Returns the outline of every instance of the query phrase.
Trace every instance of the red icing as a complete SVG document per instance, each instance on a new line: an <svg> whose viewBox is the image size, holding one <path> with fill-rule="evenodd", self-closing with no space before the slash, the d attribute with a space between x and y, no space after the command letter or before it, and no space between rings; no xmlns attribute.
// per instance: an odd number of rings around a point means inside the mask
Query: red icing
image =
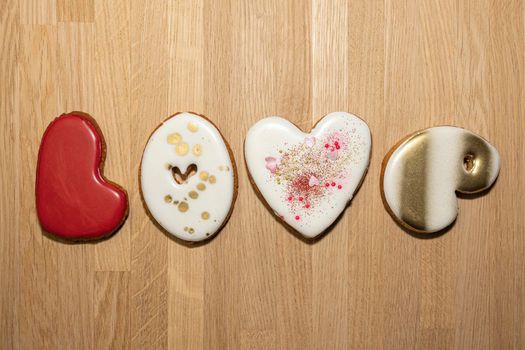
<svg viewBox="0 0 525 350"><path fill-rule="evenodd" d="M93 239L102 237L116 230L125 219L127 212L127 199L126 192L117 186L105 180L102 176L100 168L103 154L102 137L91 118L80 113L73 112L61 116L53 121L48 127L42 139L39 152L36 179L36 205L38 217L42 228L48 232L60 237L68 239Z"/></svg>

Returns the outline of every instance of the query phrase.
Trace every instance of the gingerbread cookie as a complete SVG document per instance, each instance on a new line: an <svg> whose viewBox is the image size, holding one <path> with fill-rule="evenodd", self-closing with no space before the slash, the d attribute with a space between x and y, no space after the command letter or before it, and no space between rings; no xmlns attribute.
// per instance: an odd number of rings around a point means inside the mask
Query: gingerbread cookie
<svg viewBox="0 0 525 350"><path fill-rule="evenodd" d="M108 235L115 231L125 220L128 206L126 192L120 187L108 181L103 177L102 172L104 157L104 145L103 138L94 120L86 114L79 112L73 112L56 118L47 128L41 141L38 158L36 177L36 204L37 214L41 225L44 230L61 238L75 240L100 238Z"/></svg>
<svg viewBox="0 0 525 350"><path fill-rule="evenodd" d="M205 118L195 114L184 112L175 115L166 120L153 132L148 141L143 154L140 172L140 181L143 198L151 215L167 232L185 241L200 241L211 237L225 224L232 210L236 194L236 170L228 146L215 126Z"/></svg>
<svg viewBox="0 0 525 350"><path fill-rule="evenodd" d="M500 158L496 148L479 136L465 129L448 126L440 126L426 129L413 134L392 149L383 162L382 183L383 198L394 218L409 229L424 233L437 232L451 225L457 217L458 210L456 192L467 193L476 193L489 188L497 178L500 167Z"/></svg>
<svg viewBox="0 0 525 350"><path fill-rule="evenodd" d="M329 114L320 120L310 133L304 133L287 120L279 117L269 117L258 122L250 128L245 141L245 158L252 180L274 213L287 224L307 238L316 237L328 228L338 217L352 198L366 172L369 162L371 146L371 137L369 129L365 122L352 114L341 112L335 112Z"/></svg>

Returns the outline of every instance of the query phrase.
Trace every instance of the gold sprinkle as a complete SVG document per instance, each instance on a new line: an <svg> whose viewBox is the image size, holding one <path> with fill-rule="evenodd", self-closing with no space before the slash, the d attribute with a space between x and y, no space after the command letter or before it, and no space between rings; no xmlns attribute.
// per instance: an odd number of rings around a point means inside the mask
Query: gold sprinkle
<svg viewBox="0 0 525 350"><path fill-rule="evenodd" d="M196 186L199 191L203 191L207 188L206 187L204 183L198 183L200 184L196 184L198 185Z"/></svg>
<svg viewBox="0 0 525 350"><path fill-rule="evenodd" d="M172 133L167 136L167 140L168 144L179 144L182 140L182 136L178 133Z"/></svg>
<svg viewBox="0 0 525 350"><path fill-rule="evenodd" d="M204 213L203 211L201 215L202 219L207 220L209 219L210 215L209 213L205 211Z"/></svg>
<svg viewBox="0 0 525 350"><path fill-rule="evenodd" d="M216 183L216 177L212 175L212 176L209 177L208 181L211 185L212 184Z"/></svg>
<svg viewBox="0 0 525 350"><path fill-rule="evenodd" d="M164 198L164 199L166 203L170 203L172 202L172 198L171 195L166 195Z"/></svg>
<svg viewBox="0 0 525 350"><path fill-rule="evenodd" d="M202 153L202 146L199 144L195 144L192 149L192 153L196 156L200 156Z"/></svg>
<svg viewBox="0 0 525 350"><path fill-rule="evenodd" d="M190 191L189 193L189 197L193 199L197 199L199 195L198 194L196 191Z"/></svg>
<svg viewBox="0 0 525 350"><path fill-rule="evenodd" d="M194 233L194 229L190 227L188 231L191 235L192 234Z"/></svg>
<svg viewBox="0 0 525 350"><path fill-rule="evenodd" d="M181 212L186 212L189 208L189 206L187 202L181 202L178 206L178 210Z"/></svg>
<svg viewBox="0 0 525 350"><path fill-rule="evenodd" d="M176 205L180 204L179 203L178 199L177 201L176 199L173 203Z"/></svg>
<svg viewBox="0 0 525 350"><path fill-rule="evenodd" d="M197 132L198 130L198 128L197 124L193 123L194 122L189 122L187 126L188 130L192 132Z"/></svg>
<svg viewBox="0 0 525 350"><path fill-rule="evenodd" d="M208 179L209 175L209 173L205 171L202 171L199 175L200 179L204 181L206 181Z"/></svg>
<svg viewBox="0 0 525 350"><path fill-rule="evenodd" d="M183 142L181 143L179 143L176 147L176 153L181 156L183 156L187 154L189 149L189 147L187 143Z"/></svg>

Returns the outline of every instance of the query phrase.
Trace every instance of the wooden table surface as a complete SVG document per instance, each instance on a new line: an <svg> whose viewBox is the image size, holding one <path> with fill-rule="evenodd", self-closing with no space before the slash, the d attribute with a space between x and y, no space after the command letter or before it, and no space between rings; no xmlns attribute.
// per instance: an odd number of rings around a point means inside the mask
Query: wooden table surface
<svg viewBox="0 0 525 350"><path fill-rule="evenodd" d="M0 189L0 349L155 349L273 349L412 349L509 349L525 348L525 171L524 152L525 6L523 0L365 0L251 1L74 0L2 0L0 10ZM315 244L308 244L288 232L260 202L249 181L243 158L243 139L250 125L267 115L280 115L308 130L323 114L338 110L349 111L367 120L373 135L372 163L363 185L335 228ZM207 115L218 125L233 149L239 171L239 195L231 219L217 238L202 246L189 248L161 233L144 212L138 186L138 167L144 145L155 126L172 113L189 110ZM471 129L490 140L500 151L503 166L497 183L486 196L459 200L460 216L451 230L435 239L418 239L399 229L383 207L379 185L381 161L393 143L417 129L447 123ZM94 244L63 244L43 236L35 213L34 180L39 141L47 124L57 116L77 109L95 116L107 138L106 177L126 187L130 198L130 215L122 229L110 239Z"/></svg>

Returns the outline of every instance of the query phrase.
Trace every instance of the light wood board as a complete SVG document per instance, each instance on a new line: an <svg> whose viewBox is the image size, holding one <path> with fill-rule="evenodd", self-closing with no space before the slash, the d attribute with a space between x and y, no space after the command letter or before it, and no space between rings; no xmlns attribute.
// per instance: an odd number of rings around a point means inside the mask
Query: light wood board
<svg viewBox="0 0 525 350"><path fill-rule="evenodd" d="M0 348L5 349L186 349L446 349L523 349L525 345L525 114L525 6L523 0L295 0L204 0L182 1L144 0L1 0L0 5ZM339 110L352 112L367 120L373 135L372 160L364 184L334 229L316 244L307 244L288 232L260 202L248 179L243 157L243 139L250 125L266 115L281 115L307 130L324 114ZM239 196L231 219L219 236L203 246L188 249L160 232L144 212L138 188L138 166L147 137L159 122L175 112L188 110L207 115L220 128L234 151L239 170ZM381 158L399 139L416 130L440 124L463 126L489 139L502 155L502 171L494 188L484 197L460 200L460 216L451 231L435 239L417 239L400 230L384 209L379 186ZM122 229L110 239L96 244L62 244L42 235L35 212L34 179L39 140L48 123L57 116L77 109L95 116L105 136L108 150L105 175L126 188L130 196L130 215Z"/></svg>

